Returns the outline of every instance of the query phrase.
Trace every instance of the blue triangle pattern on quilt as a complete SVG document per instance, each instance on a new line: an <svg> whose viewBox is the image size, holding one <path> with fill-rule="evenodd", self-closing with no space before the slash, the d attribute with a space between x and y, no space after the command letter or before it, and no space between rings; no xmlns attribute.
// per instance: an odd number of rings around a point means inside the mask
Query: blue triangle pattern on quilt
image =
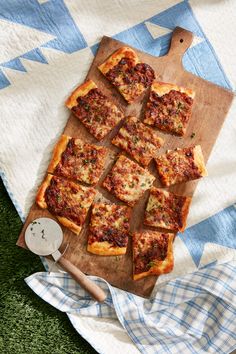
<svg viewBox="0 0 236 354"><path fill-rule="evenodd" d="M9 61L1 64L2 67L7 67L12 69L17 70L24 72L26 72L25 68L24 67L19 58L15 58L15 59Z"/></svg>
<svg viewBox="0 0 236 354"><path fill-rule="evenodd" d="M38 48L35 49L21 56L21 58L23 58L35 61L46 64L48 64L47 60L46 59L43 55L40 49Z"/></svg>
<svg viewBox="0 0 236 354"><path fill-rule="evenodd" d="M182 234L178 235L183 241L187 247L197 267L200 265L200 261L202 257L206 244L211 243L230 248L236 249L236 221L236 208L234 205L229 207L209 218L189 228Z"/></svg>
<svg viewBox="0 0 236 354"><path fill-rule="evenodd" d="M24 0L24 7L20 0L14 0L10 2L4 2L1 7L0 19L19 24L50 34L57 37L42 45L42 46L69 53L85 48L87 44L80 30L76 25L65 4L62 0L50 1L41 4L36 0ZM192 31L197 36L204 38L203 32L194 17L188 3L184 1L124 31L113 36L113 37L122 41L139 49L154 55L163 55L167 53L171 37L171 33L161 36L157 38L153 38L146 25L147 21L154 25L166 28L172 31L176 26L181 26ZM197 75L224 87L231 88L230 84L223 72L221 67L210 44L207 40L193 47L185 54L183 63L186 69ZM0 65L11 67L11 61L15 65L14 69L25 71L23 66L17 58L11 58L10 62L0 63ZM5 76L1 71L0 86L2 89L10 83ZM32 60L40 60L38 55L34 57L31 50L29 53L21 53L21 57L30 56ZM98 44L95 44L91 48L95 55ZM53 21L56 17L57 21ZM38 48L33 48L37 51Z"/></svg>
<svg viewBox="0 0 236 354"><path fill-rule="evenodd" d="M54 36L55 38L41 45L45 47L52 48L67 53L72 53L88 46L83 36L73 20L67 8L62 0L49 1L41 4L36 0L24 0L24 3L20 0L9 1L1 2L0 21L2 19L10 24L16 24L36 30L40 32L49 34ZM26 71L19 58L22 57L44 63L46 62L39 50L40 47L36 47L28 52L22 52L19 57L13 58L9 61L0 63L0 67L3 66L15 69L15 70ZM0 89L8 86L10 82L4 74L4 71L0 70ZM24 41L24 38L19 39Z"/></svg>

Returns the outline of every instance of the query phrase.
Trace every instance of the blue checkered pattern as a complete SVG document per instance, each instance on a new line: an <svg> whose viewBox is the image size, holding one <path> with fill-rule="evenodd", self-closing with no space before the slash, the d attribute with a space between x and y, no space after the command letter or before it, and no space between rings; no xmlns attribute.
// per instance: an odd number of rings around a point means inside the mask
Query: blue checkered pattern
<svg viewBox="0 0 236 354"><path fill-rule="evenodd" d="M236 261L227 263L209 266L194 273L159 285L153 292L150 300L125 292L111 286L101 278L91 277L107 293L107 298L104 304L100 304L91 299L89 295L68 275L64 273L37 273L27 278L26 282L37 295L61 311L66 312L69 317L73 314L98 317L117 318L125 329L134 343L142 353L152 354L157 353L182 353L186 354L191 353L229 353L236 348L236 329L235 325L236 307Z"/></svg>

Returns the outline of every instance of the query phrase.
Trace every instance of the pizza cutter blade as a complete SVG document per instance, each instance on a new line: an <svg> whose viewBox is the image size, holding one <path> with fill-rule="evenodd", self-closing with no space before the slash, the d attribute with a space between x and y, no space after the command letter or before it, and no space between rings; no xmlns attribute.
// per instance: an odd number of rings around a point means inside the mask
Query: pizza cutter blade
<svg viewBox="0 0 236 354"><path fill-rule="evenodd" d="M63 257L59 250L63 240L63 233L61 228L57 222L52 219L43 217L36 219L29 224L25 232L25 241L28 248L34 253L41 256L46 256L51 255L56 262L66 271L73 277L75 281L79 283L81 287L85 289L96 301L102 302L106 299L106 295L100 287L99 287L93 282L82 272L74 265L69 261Z"/></svg>

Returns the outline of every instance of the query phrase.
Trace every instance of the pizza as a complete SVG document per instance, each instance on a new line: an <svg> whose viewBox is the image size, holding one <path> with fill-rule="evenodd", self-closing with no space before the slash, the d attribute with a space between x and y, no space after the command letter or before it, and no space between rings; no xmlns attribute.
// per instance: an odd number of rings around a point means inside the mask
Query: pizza
<svg viewBox="0 0 236 354"><path fill-rule="evenodd" d="M182 149L178 148L174 150L170 150L165 154L160 156L155 159L157 166L158 173L161 181L164 186L169 186L175 184L197 179L201 177L207 176L207 171L205 165L201 147L200 145L190 147Z"/></svg>
<svg viewBox="0 0 236 354"><path fill-rule="evenodd" d="M170 233L162 233L154 231L145 231L143 232L135 232L133 235L133 243L132 241L133 249L133 279L137 280L150 275L159 275L171 272L173 268L174 263L173 254L173 244L174 234Z"/></svg>
<svg viewBox="0 0 236 354"><path fill-rule="evenodd" d="M121 255L126 253L127 246L128 242L129 228L129 224L131 209L127 206L103 203L97 203L93 205L89 229L88 243L87 250L92 253L100 255Z"/></svg>
<svg viewBox="0 0 236 354"><path fill-rule="evenodd" d="M128 103L132 102L142 94L144 90L150 86L155 78L155 74L153 70L150 65L141 62L138 57L134 50L128 47L122 47L115 52L102 64L98 68L103 74L119 91Z"/></svg>
<svg viewBox="0 0 236 354"><path fill-rule="evenodd" d="M91 144L85 143L80 139L76 139L66 135L62 135L54 149L52 159L49 165L48 169L48 173L78 181L84 182L88 184L96 184L100 177L103 170L108 149L104 147Z"/></svg>
<svg viewBox="0 0 236 354"><path fill-rule="evenodd" d="M188 214L191 201L191 197L180 196L159 188L151 187L150 194L147 205L144 218L144 224L154 227L158 227L173 231L179 231L183 232L186 226L186 222Z"/></svg>
<svg viewBox="0 0 236 354"><path fill-rule="evenodd" d="M118 159L113 167L103 182L103 186L120 200L126 203L130 206L132 206L141 198L145 191L149 189L152 185L155 179L153 175L149 173L149 171L141 167L136 163L132 161L123 155L121 155Z"/></svg>
<svg viewBox="0 0 236 354"><path fill-rule="evenodd" d="M128 117L119 131L117 135L113 138L112 143L120 148L124 150L128 153L138 162L144 166L147 166L153 158L157 156L158 149L162 146L163 140L157 136L155 132L150 128L145 125L135 117Z"/></svg>
<svg viewBox="0 0 236 354"><path fill-rule="evenodd" d="M89 132L91 134L98 140L102 140L120 121L120 120L124 118L124 114L119 110L117 106L110 101L107 96L106 97L92 80L88 80L76 89L71 95L66 102L66 105L74 114L85 126Z"/></svg>
<svg viewBox="0 0 236 354"><path fill-rule="evenodd" d="M36 201L39 206L44 209L48 209L51 214L55 215L61 224L65 226L69 229L76 234L79 234L85 221L88 211L93 201L96 194L95 189L87 187L82 186L75 183L59 177L48 174L46 178L39 189L36 197Z"/></svg>
<svg viewBox="0 0 236 354"><path fill-rule="evenodd" d="M180 136L184 135L191 115L192 107L194 100L195 93L190 89L174 85L174 84L159 82L154 82L151 87L150 94L146 109L144 123L155 127L162 131Z"/></svg>

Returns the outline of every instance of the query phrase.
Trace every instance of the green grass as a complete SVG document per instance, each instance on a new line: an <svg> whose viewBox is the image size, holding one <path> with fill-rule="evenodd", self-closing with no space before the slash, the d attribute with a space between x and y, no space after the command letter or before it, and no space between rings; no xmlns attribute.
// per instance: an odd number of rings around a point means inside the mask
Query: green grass
<svg viewBox="0 0 236 354"><path fill-rule="evenodd" d="M0 283L0 354L59 354L96 353L94 350L73 328L65 314L58 311L35 295L25 283L24 278L35 272L44 270L39 258L31 253L16 246L15 244L22 226L21 221L3 186L2 181L0 181Z"/></svg>

